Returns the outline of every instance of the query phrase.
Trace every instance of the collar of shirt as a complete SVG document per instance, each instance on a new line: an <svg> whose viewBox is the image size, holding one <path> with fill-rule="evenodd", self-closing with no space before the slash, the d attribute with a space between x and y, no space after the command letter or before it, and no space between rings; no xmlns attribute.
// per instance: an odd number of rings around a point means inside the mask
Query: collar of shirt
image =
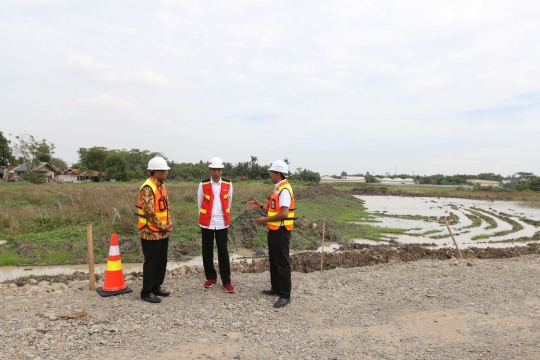
<svg viewBox="0 0 540 360"><path fill-rule="evenodd" d="M210 179L212 184L221 184L222 180L221 181L221 176L218 182L214 182L212 178Z"/></svg>
<svg viewBox="0 0 540 360"><path fill-rule="evenodd" d="M163 182L160 182L155 179L152 177L150 177L151 180L154 184L155 185L159 188L161 189L162 185L163 187Z"/></svg>
<svg viewBox="0 0 540 360"><path fill-rule="evenodd" d="M285 179L275 184L275 186L274 190L277 190L280 185L287 180Z"/></svg>

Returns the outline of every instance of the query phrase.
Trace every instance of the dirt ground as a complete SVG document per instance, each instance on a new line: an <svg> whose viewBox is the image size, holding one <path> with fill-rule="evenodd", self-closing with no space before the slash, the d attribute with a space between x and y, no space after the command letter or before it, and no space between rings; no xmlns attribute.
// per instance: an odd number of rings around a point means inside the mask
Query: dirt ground
<svg viewBox="0 0 540 360"><path fill-rule="evenodd" d="M85 288L60 287L53 284L0 285L0 353L4 359L172 359L472 359L540 359L540 258L538 254L518 256L518 251L510 250L503 255L514 256L495 259L489 257L501 253L488 251L463 260L452 259L438 260L452 253L434 252L422 260L392 263L383 262L369 266L345 268L339 267L327 271L297 272L292 273L292 302L282 310L272 308L276 298L262 295L260 290L268 287L269 273L234 273L232 279L237 288L234 294L226 294L219 284L210 289L203 289L204 275L194 271L187 274L169 273L164 286L174 293L157 306L139 300L140 279L129 280L132 293L105 299ZM46 319L42 314L66 314L84 310L89 317L75 320ZM404 252L404 261L422 252Z"/></svg>

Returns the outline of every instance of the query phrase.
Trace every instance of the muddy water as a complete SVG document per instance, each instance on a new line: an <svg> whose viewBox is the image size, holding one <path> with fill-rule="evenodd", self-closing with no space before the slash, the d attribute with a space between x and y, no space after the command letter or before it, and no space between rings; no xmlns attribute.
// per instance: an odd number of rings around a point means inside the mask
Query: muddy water
<svg viewBox="0 0 540 360"><path fill-rule="evenodd" d="M460 248L465 248L470 246L481 247L505 247L517 245L525 245L529 242L539 242L532 240L526 242L496 243L501 241L533 236L540 229L518 219L525 218L533 220L540 220L540 209L528 207L524 203L514 202L491 201L445 198L441 199L414 197L372 196L355 196L365 201L365 205L376 221L369 224L383 228L398 228L407 230L404 235L394 234L388 234L387 240L395 240L403 244L414 243L434 243L438 247L454 246L451 237L441 238L433 238L433 236L449 235L446 226L435 221L429 221L376 216L380 214L393 215L418 215L434 217L448 217L452 213L459 217L458 223L451 227ZM522 225L523 229L503 236L495 236L496 232L513 229L511 224L493 215L481 212L497 222L497 227L493 229L485 229L489 224L483 221L480 226L467 228L473 222L464 214L470 214L471 208L478 208L501 216L500 212L510 215L511 219ZM488 239L472 240L472 237L482 234L489 235ZM354 242L363 243L373 243L363 239L358 239ZM429 231L433 233L424 234Z"/></svg>
<svg viewBox="0 0 540 360"><path fill-rule="evenodd" d="M29 276L38 276L69 275L77 271L85 273L88 273L88 264L83 265L65 265L31 266L0 266L0 283L4 281ZM231 262L245 261L249 264L251 264L255 255L251 249L241 248L237 248L230 252L230 256ZM167 270L173 270L183 266L202 266L202 257L198 256L186 261L182 261L168 262L167 266ZM124 274L135 272L142 272L143 263L122 263L122 266ZM323 244L325 253L334 253L339 249L339 245L331 242L326 242ZM106 264L95 264L95 274L104 274L106 266ZM297 253L301 253L306 251L291 251L291 255ZM214 252L214 258L217 262L217 252ZM316 251L320 253L321 247Z"/></svg>

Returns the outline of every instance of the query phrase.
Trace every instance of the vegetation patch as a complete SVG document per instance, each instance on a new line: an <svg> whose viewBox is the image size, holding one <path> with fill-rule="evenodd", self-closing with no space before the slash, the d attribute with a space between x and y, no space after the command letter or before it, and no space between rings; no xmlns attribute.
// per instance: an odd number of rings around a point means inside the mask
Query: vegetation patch
<svg viewBox="0 0 540 360"><path fill-rule="evenodd" d="M482 219L479 217L471 213L472 214L469 214L465 213L465 216L469 218L472 222L470 225L463 227L463 229L473 228L476 227L480 227L482 223Z"/></svg>
<svg viewBox="0 0 540 360"><path fill-rule="evenodd" d="M106 262L108 253L111 233L119 234L122 262L139 262L143 260L136 225L135 206L140 183L89 183L45 185L36 185L25 183L0 183L0 229L7 243L0 247L0 265L43 264L68 264L87 263L86 223L93 223L94 255L96 263ZM302 183L293 183L297 205L295 227L291 241L291 248L297 250L318 249L322 239L323 220L326 216L325 242L345 242L357 238L380 240L391 234L403 233L405 229L390 229L364 224L353 223L361 220L374 221L373 216L364 208L364 202L327 185L313 185ZM171 260L184 260L189 256L201 255L200 230L198 225L197 192L198 181L188 182L168 181L167 185L172 211L174 227L170 237L169 256ZM257 226L252 220L265 214L259 210L246 210L245 202L255 197L260 200L266 199L273 186L269 181L233 181L234 190L229 237L232 246L240 246L254 249L263 254L267 246L267 226Z"/></svg>
<svg viewBox="0 0 540 360"><path fill-rule="evenodd" d="M488 226L484 228L486 230L493 229L497 227L498 225L496 221L492 218L485 215L478 211L474 210L467 210L469 211L475 216L481 219L487 223L488 223Z"/></svg>
<svg viewBox="0 0 540 360"><path fill-rule="evenodd" d="M540 220L529 219L527 218L521 217L523 218L519 218L519 220L531 225L535 226L536 227L540 226Z"/></svg>

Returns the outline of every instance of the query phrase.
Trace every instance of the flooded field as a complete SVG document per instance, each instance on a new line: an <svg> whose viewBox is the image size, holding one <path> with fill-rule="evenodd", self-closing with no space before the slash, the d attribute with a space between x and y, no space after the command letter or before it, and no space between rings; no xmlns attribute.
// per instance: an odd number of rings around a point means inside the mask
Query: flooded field
<svg viewBox="0 0 540 360"><path fill-rule="evenodd" d="M526 204L515 202L473 200L467 199L382 196L355 196L365 201L365 205L371 216L365 219L366 223L383 228L390 228L407 229L403 234L390 234L382 241L395 242L403 244L430 244L434 247L442 247L455 246L444 223L444 217L446 217L460 248L475 247L505 247L540 242L540 209L526 206ZM357 243L373 244L373 241L357 239Z"/></svg>

